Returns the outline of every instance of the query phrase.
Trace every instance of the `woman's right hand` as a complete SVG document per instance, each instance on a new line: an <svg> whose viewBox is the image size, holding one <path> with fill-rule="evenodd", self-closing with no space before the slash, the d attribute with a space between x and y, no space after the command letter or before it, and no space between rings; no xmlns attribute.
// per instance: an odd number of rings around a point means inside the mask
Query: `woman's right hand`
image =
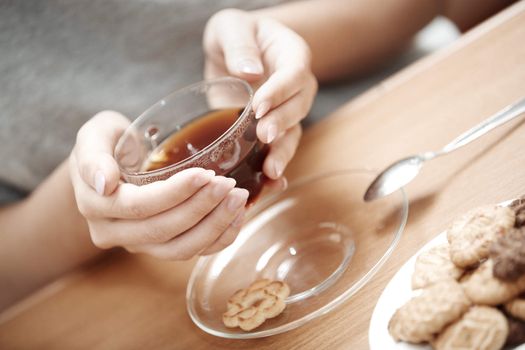
<svg viewBox="0 0 525 350"><path fill-rule="evenodd" d="M205 255L219 251L233 242L237 235L243 220L248 191L244 189L235 188L235 180L221 176L215 176L213 171L196 168L184 170L165 180L139 186L120 181L120 170L112 154L119 137L130 124L129 120L120 114L112 111L104 111L96 115L79 129L75 146L70 157L70 174L79 211L87 221L93 243L103 249L120 246L134 253L145 253L162 259L185 260L197 255Z"/></svg>

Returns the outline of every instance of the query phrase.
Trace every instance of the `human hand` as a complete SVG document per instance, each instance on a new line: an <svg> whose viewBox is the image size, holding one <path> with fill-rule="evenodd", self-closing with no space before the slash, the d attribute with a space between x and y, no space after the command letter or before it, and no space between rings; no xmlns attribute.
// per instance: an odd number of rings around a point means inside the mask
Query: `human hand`
<svg viewBox="0 0 525 350"><path fill-rule="evenodd" d="M253 99L253 109L259 121L257 127L258 138L265 143L271 143L270 151L263 165L263 171L271 179L279 178L294 154L301 136L301 127L299 122L305 117L310 109L317 90L317 82L310 68L310 51L305 41L293 31L276 21L269 18L262 18L251 13L238 10L229 9L218 12L207 23L203 42L206 55L205 70L205 77L210 78L227 75L232 75L242 78L258 88Z"/></svg>
<svg viewBox="0 0 525 350"><path fill-rule="evenodd" d="M139 252L165 259L180 260L188 259L198 254L205 255L219 251L233 242L239 231L243 219L248 191L244 189L234 188L236 180L215 175L213 171L199 168L193 168L182 171L165 180L141 186L121 182L119 168L113 156L113 151L120 136L131 122L117 112L105 111L96 115L79 130L76 143L70 157L70 174L79 210L87 221L92 240L96 246L104 249L121 246L131 252Z"/></svg>

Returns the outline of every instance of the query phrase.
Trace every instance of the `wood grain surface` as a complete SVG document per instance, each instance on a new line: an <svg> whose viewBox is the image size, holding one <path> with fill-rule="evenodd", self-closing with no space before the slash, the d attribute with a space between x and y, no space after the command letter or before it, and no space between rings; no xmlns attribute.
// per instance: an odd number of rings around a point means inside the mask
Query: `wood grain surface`
<svg viewBox="0 0 525 350"><path fill-rule="evenodd" d="M362 290L336 310L295 330L268 338L244 341L225 340L206 334L194 325L186 312L185 287L194 262L168 262L117 252L96 264L59 280L0 315L0 349L367 349L369 321L376 301L387 283L404 262L429 240L446 228L454 216L478 205L494 203L525 194L525 116L497 129L481 139L450 155L428 163L418 178L406 188L411 202L408 223L398 247L382 269ZM438 149L461 133L511 102L525 96L525 1L521 1L471 31L450 47L418 62L385 81L306 131L299 150L287 173L290 180L299 176L343 167L381 169L398 158L423 151Z"/></svg>

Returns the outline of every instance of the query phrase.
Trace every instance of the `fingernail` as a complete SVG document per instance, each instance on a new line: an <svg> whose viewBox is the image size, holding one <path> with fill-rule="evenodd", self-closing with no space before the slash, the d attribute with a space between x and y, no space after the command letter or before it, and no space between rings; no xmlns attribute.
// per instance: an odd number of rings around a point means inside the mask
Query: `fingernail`
<svg viewBox="0 0 525 350"><path fill-rule="evenodd" d="M258 119L262 118L270 109L271 105L270 102L266 101L263 101L258 107L256 111L255 118Z"/></svg>
<svg viewBox="0 0 525 350"><path fill-rule="evenodd" d="M95 189L96 191L99 195L103 195L104 194L105 186L105 177L102 171L101 170L97 170L95 174Z"/></svg>
<svg viewBox="0 0 525 350"><path fill-rule="evenodd" d="M283 173L284 169L283 163L277 160L275 161L274 162L274 172L277 178L281 177L282 173Z"/></svg>
<svg viewBox="0 0 525 350"><path fill-rule="evenodd" d="M211 179L214 176L212 175L206 171L206 172L197 175L193 180L193 184L197 187L201 187L208 183Z"/></svg>
<svg viewBox="0 0 525 350"><path fill-rule="evenodd" d="M236 180L233 178L227 178L228 184L231 188L235 187L236 185Z"/></svg>
<svg viewBox="0 0 525 350"><path fill-rule="evenodd" d="M232 222L231 225L233 227L237 227L235 228L241 227L244 221L245 212L244 208L236 217Z"/></svg>
<svg viewBox="0 0 525 350"><path fill-rule="evenodd" d="M211 170L206 170L206 172L204 173L208 174L213 177L214 175L215 177L215 171Z"/></svg>
<svg viewBox="0 0 525 350"><path fill-rule="evenodd" d="M222 184L215 184L215 185L212 191L212 194L214 198L222 198L226 193L228 189L227 187Z"/></svg>
<svg viewBox="0 0 525 350"><path fill-rule="evenodd" d="M286 190L288 187L288 181L286 177L282 177L281 179L282 183L281 181L281 186L282 190Z"/></svg>
<svg viewBox="0 0 525 350"><path fill-rule="evenodd" d="M262 64L258 61L257 61L250 59L245 59L240 61L237 65L240 72L244 73L249 74L259 75L263 73L263 68Z"/></svg>
<svg viewBox="0 0 525 350"><path fill-rule="evenodd" d="M267 133L267 143L270 143L276 138L277 134L277 127L275 124L271 124L268 126Z"/></svg>
<svg viewBox="0 0 525 350"><path fill-rule="evenodd" d="M233 211L235 211L240 207L244 205L247 199L249 194L247 190L233 190L237 193L233 193L228 200L227 206L228 210Z"/></svg>
<svg viewBox="0 0 525 350"><path fill-rule="evenodd" d="M227 177L226 181L219 181L221 182L215 184L213 190L212 189L212 194L214 197L219 199L224 197L228 191L229 192L235 185L235 180Z"/></svg>

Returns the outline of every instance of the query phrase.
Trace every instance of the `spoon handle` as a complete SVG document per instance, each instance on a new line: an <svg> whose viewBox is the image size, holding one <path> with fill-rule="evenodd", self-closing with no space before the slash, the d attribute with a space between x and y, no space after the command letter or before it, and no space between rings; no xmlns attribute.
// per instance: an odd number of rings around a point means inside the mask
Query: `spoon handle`
<svg viewBox="0 0 525 350"><path fill-rule="evenodd" d="M525 112L525 98L524 98L512 104L507 106L484 121L465 132L444 147L438 154L441 155L451 152L467 144L490 131L491 130L513 119Z"/></svg>

